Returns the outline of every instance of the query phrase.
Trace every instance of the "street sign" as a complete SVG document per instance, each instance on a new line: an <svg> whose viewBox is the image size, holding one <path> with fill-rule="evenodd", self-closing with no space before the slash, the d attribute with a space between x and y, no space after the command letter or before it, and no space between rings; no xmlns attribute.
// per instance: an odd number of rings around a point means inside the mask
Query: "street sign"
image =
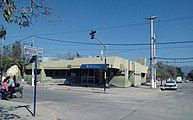
<svg viewBox="0 0 193 120"><path fill-rule="evenodd" d="M41 48L35 47L31 45L24 45L24 55L25 55L27 60L31 59L32 56L37 55L38 57L38 61L42 61L43 57L43 49Z"/></svg>

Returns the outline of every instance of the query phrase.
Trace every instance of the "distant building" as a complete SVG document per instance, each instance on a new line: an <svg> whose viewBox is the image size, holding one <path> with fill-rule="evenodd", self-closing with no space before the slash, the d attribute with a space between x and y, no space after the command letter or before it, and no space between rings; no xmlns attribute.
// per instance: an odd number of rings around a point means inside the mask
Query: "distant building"
<svg viewBox="0 0 193 120"><path fill-rule="evenodd" d="M59 80L63 80L69 82L73 84L78 85L82 84L82 85L86 84L99 85L104 83L104 71L105 67L104 60L102 61L100 57L97 57L93 58L76 58L72 60L59 60L61 59L55 60L47 60L38 64L38 80L41 82L53 81L52 82ZM127 87L132 86L130 85L136 86L140 85L146 81L147 68L145 59L140 59L136 60L139 62L132 61L119 57L107 57L107 63L108 67L107 72L107 83L118 87ZM25 73L25 79L31 79L31 65L28 65L26 70Z"/></svg>

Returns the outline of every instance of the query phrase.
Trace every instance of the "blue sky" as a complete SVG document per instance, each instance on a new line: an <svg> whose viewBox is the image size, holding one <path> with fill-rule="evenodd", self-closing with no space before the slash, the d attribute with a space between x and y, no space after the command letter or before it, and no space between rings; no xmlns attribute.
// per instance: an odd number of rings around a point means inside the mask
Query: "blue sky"
<svg viewBox="0 0 193 120"><path fill-rule="evenodd" d="M193 18L177 20L176 21L160 22L161 21L179 18L193 17L193 0L94 0L58 0L56 1L52 1L51 5L54 13L51 17L60 16L60 22L52 22L52 18L48 20L44 18L40 19L28 28L19 28L17 25L4 23L3 19L1 16L0 21L7 28L7 32L6 44L10 44L17 40L20 40L31 35L36 35L42 37L64 41L97 43L97 40L90 40L89 30L107 27L110 29L98 29L96 35L105 43L129 44L132 43L149 43L149 24L135 25L133 24L145 23L149 22L144 18L154 15L158 16L157 23L155 23L155 32L157 36L157 42L162 42L193 41ZM75 54L77 51L82 57L95 56L100 54L101 46L93 45L67 44L63 42L51 41L39 38L35 38L35 45L44 49L44 56L53 56L62 55L70 52ZM149 46L107 46L107 56L119 56L127 59L134 60L138 57L146 57L149 61ZM158 45L157 56L160 57L172 57L176 58L183 57L193 57L193 43L186 44L164 45ZM22 42L25 43L31 43L32 37ZM178 64L179 65L193 65L193 61L188 63ZM123 27L109 28L116 26L121 26L128 25L128 26ZM72 32L74 31L81 31L79 32Z"/></svg>

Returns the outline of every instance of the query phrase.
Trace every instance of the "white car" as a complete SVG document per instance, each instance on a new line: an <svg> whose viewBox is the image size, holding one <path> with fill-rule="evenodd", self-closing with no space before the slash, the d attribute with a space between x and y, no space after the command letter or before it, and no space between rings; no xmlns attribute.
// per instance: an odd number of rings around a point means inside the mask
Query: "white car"
<svg viewBox="0 0 193 120"><path fill-rule="evenodd" d="M166 90L170 90L168 89L173 90L177 90L177 83L173 80L166 80L164 88Z"/></svg>
<svg viewBox="0 0 193 120"><path fill-rule="evenodd" d="M177 83L182 83L182 77L177 77L176 80Z"/></svg>

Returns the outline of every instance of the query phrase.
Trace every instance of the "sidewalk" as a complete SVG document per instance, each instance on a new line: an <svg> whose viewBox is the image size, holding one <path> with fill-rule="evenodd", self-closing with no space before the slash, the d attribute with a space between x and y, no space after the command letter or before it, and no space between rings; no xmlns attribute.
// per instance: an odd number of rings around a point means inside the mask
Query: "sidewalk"
<svg viewBox="0 0 193 120"><path fill-rule="evenodd" d="M0 100L0 120L9 119L24 119L28 116L30 116L30 111L29 114L27 114L28 112L26 108L30 107L29 106L29 104L22 103L9 101L4 100Z"/></svg>
<svg viewBox="0 0 193 120"><path fill-rule="evenodd" d="M60 120L58 119L66 117L57 112L53 109L51 109L48 107L47 106L52 104L48 102L41 102L37 103L36 115L35 117L31 114L33 114L33 106L32 104L28 104L16 102L8 101L4 100L0 100L0 120L8 119L15 120L47 120ZM63 119L59 119L61 120Z"/></svg>

